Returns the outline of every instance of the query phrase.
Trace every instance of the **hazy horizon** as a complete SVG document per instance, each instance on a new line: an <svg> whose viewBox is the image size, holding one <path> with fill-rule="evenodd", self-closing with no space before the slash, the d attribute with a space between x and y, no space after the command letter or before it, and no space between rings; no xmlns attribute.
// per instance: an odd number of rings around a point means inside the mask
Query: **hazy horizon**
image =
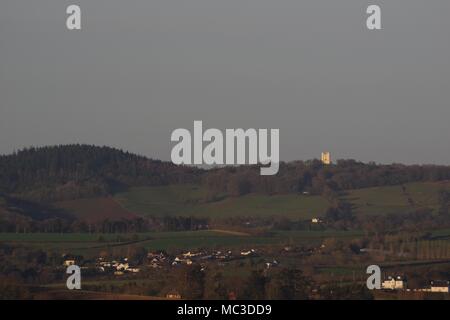
<svg viewBox="0 0 450 320"><path fill-rule="evenodd" d="M322 151L330 151L333 159L353 159L365 162L417 164L450 164L450 72L449 1L437 0L360 1L354 0L278 0L185 0L75 1L82 9L82 31L68 31L65 26L67 1L45 0L5 0L0 5L0 154L8 154L25 147L80 143L114 147L156 159L170 161L170 133L178 127L193 131L193 120L202 120L205 128L280 128L280 160L287 161L319 158ZM382 31L370 31L365 28L366 9L369 4L379 4L382 10Z"/></svg>

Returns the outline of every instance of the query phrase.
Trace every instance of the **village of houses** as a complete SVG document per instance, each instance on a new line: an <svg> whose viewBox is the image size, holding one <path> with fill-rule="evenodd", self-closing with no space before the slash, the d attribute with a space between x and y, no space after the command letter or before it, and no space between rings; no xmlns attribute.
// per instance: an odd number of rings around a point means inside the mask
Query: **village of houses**
<svg viewBox="0 0 450 320"><path fill-rule="evenodd" d="M406 279L400 276L392 277L394 276L390 276L385 280L381 283L381 289L385 290L394 291L418 292L444 293L449 293L450 281L442 280L434 280L430 281L429 285L425 287L421 288L408 288L407 281Z"/></svg>
<svg viewBox="0 0 450 320"><path fill-rule="evenodd" d="M100 257L93 261L80 261L81 258L70 256L66 256L63 264L64 268L75 264L81 263L81 269L89 269L97 274L112 275L116 277L120 277L129 274L137 274L144 269L153 269L172 268L183 265L191 265L196 264L201 266L203 272L207 266L206 262L215 263L219 266L224 266L227 262L249 258L261 257L265 256L261 250L250 248L252 249L238 251L224 250L213 250L187 251L177 255L170 255L163 251L148 252L144 263L138 266L131 264L128 258L124 257L120 259L110 260ZM450 290L450 281L444 280L431 280L428 285L421 288L409 288L407 279L401 276L387 276L381 284L381 291L390 292L412 292L435 293L444 293L449 294ZM267 270L281 265L276 259L264 259L264 268ZM288 253L291 251L297 251L293 248L288 246L283 248L283 253Z"/></svg>
<svg viewBox="0 0 450 320"><path fill-rule="evenodd" d="M141 266L137 266L130 264L129 259L125 257L115 260L110 260L100 257L95 261L81 261L82 258L69 255L65 255L63 265L65 267L72 265L77 265L81 263L81 269L87 269L94 270L100 274L112 274L116 276L121 276L125 274L136 274L140 272L142 268L157 269L175 267L181 265L188 265L199 264L203 271L206 266L206 262L216 262L219 266L223 266L225 262L253 257L258 257L260 251L256 249L250 249L233 252L230 250L223 251L217 250L209 251L205 250L199 251L190 251L184 252L178 255L172 256L163 251L149 252L147 255L146 263ZM268 269L278 266L279 262L273 258L265 262L265 268ZM287 247L283 250L287 251L291 249Z"/></svg>

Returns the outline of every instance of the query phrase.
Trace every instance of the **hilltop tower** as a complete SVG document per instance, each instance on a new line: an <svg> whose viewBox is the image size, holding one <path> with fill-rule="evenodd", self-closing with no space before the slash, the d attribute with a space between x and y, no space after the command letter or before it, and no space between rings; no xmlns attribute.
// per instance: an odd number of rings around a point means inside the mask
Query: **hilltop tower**
<svg viewBox="0 0 450 320"><path fill-rule="evenodd" d="M323 164L327 165L331 164L331 157L330 152L322 152L321 155L321 160Z"/></svg>

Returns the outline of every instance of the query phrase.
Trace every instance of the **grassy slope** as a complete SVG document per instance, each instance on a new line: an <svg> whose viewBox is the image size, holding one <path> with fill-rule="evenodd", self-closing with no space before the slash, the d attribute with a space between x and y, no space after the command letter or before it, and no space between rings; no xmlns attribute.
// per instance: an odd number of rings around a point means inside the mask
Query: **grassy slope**
<svg viewBox="0 0 450 320"><path fill-rule="evenodd" d="M125 209L120 205L111 197L102 197L96 198L83 199L59 202L54 205L65 210L80 219L90 222L101 221L107 218L111 219L130 218L136 217L135 214Z"/></svg>
<svg viewBox="0 0 450 320"><path fill-rule="evenodd" d="M323 215L329 205L329 201L320 196L297 195L295 194L270 196L251 194L240 197L229 197L219 201L211 202L203 201L206 197L206 189L191 185L172 185L170 186L133 188L127 192L118 194L114 197L102 198L83 199L58 203L57 205L65 209L80 218L92 221L105 219L128 218L136 215L159 216L171 215L176 216L191 216L217 218L253 216L282 216L293 219L308 219ZM440 189L445 188L450 189L450 182L421 182L395 186L378 187L352 190L347 191L342 198L353 203L357 214L372 214L405 213L422 208L437 209L438 203L437 196Z"/></svg>
<svg viewBox="0 0 450 320"><path fill-rule="evenodd" d="M251 194L240 197L231 197L215 202L203 202L205 191L198 187L187 185L179 185L177 186L151 187L134 188L128 192L117 195L115 199L130 211L145 215L155 215L159 216L168 215L220 217L245 216L263 216L280 215L292 218L298 218L307 219L313 217L322 215L328 206L328 201L322 197L318 196L281 195L269 196Z"/></svg>
<svg viewBox="0 0 450 320"><path fill-rule="evenodd" d="M380 187L360 189L348 191L343 198L348 201L354 204L357 214L380 214L399 213L407 211L410 209L407 199L402 193L401 186L389 186L387 187Z"/></svg>
<svg viewBox="0 0 450 320"><path fill-rule="evenodd" d="M128 192L117 195L115 199L130 211L145 215L172 215L220 217L241 216L265 216L278 215L293 218L307 219L323 215L330 203L322 196L288 195L282 195L268 196L252 194L239 197L231 197L215 202L204 202L205 190L194 186L184 185L173 186L133 188ZM352 190L348 191L343 198L354 204L357 214L374 214L405 213L413 210L427 207L433 209L437 209L437 192L442 188L450 189L450 182L421 182L404 185L404 190L401 185L395 186L378 187Z"/></svg>
<svg viewBox="0 0 450 320"><path fill-rule="evenodd" d="M439 190L444 188L450 190L450 181L445 182L421 182L405 184L403 189L401 185L395 186L379 187L354 190L348 191L344 197L355 205L356 212L360 214L373 214L404 213L423 208L428 208L436 210L438 206L438 194ZM409 199L413 200L410 203Z"/></svg>

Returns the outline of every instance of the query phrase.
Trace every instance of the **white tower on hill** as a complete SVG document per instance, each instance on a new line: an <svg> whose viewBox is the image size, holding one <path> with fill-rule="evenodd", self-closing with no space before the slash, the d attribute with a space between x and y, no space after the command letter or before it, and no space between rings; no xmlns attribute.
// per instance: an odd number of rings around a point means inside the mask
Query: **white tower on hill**
<svg viewBox="0 0 450 320"><path fill-rule="evenodd" d="M330 152L322 152L321 155L321 160L323 164L327 165L331 164L331 157Z"/></svg>

